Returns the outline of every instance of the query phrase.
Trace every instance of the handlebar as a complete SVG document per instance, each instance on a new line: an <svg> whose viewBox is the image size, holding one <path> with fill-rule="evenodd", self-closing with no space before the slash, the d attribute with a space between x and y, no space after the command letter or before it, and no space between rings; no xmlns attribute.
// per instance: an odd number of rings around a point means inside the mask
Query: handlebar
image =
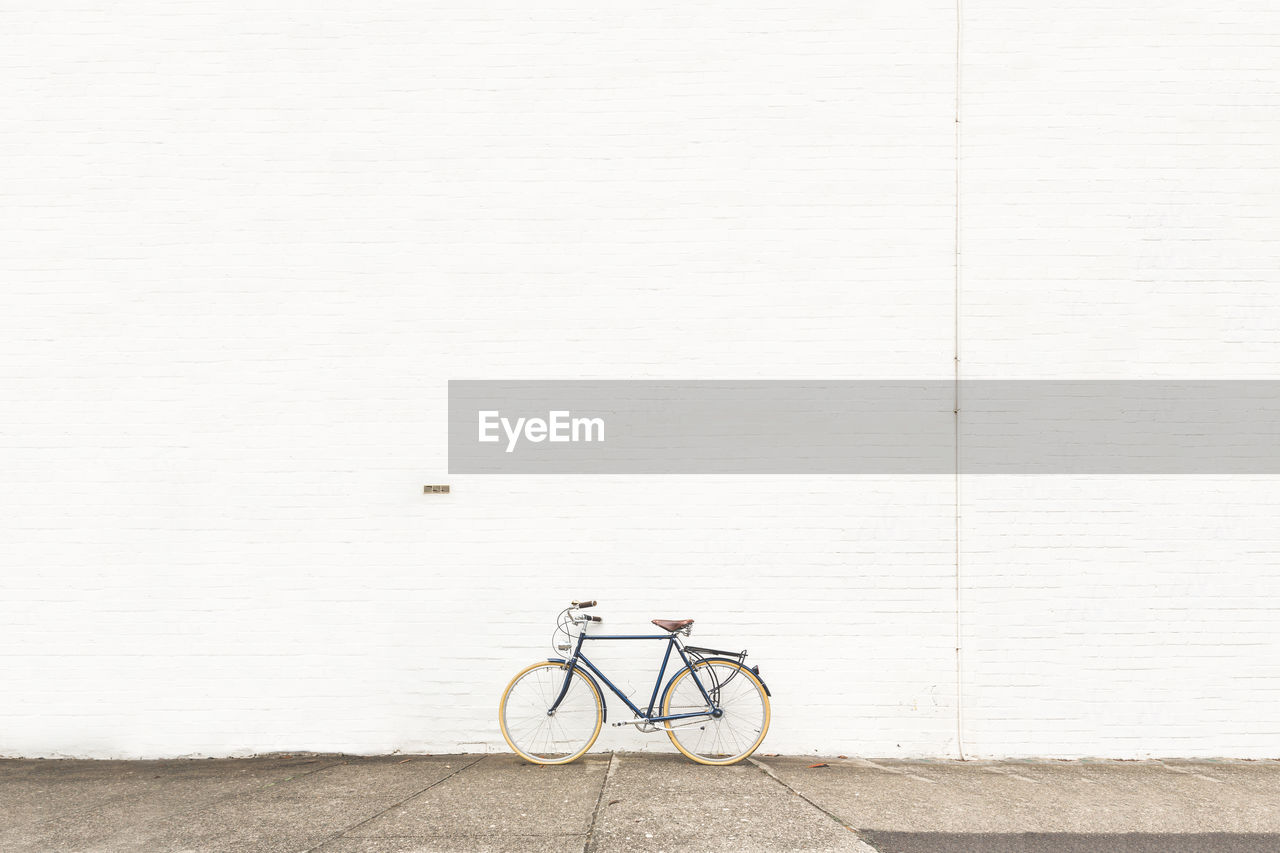
<svg viewBox="0 0 1280 853"><path fill-rule="evenodd" d="M579 609L584 609L596 606L598 601L594 600L585 600L583 601L576 601L572 602L572 606Z"/></svg>

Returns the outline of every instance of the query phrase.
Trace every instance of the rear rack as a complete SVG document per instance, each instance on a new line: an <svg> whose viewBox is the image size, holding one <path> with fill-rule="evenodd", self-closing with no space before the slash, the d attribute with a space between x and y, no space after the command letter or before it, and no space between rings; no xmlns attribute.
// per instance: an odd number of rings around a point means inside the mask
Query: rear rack
<svg viewBox="0 0 1280 853"><path fill-rule="evenodd" d="M691 646L684 646L684 651L690 654L695 659L694 663L705 660L707 656L721 657L735 659L741 667L745 667L745 658L748 654L746 649L736 652ZM716 674L713 668L709 668L708 674L711 680L710 693L713 702L718 700L720 690L737 676L740 670L735 670L726 678L722 681Z"/></svg>
<svg viewBox="0 0 1280 853"><path fill-rule="evenodd" d="M737 652L685 645L684 650L699 658L707 656L719 656L735 658L741 663L747 655L747 650L742 650Z"/></svg>

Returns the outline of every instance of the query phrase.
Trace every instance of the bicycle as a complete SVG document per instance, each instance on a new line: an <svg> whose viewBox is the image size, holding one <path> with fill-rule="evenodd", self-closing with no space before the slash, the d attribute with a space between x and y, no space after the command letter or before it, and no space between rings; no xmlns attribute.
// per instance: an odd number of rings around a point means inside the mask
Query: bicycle
<svg viewBox="0 0 1280 853"><path fill-rule="evenodd" d="M692 761L710 765L731 765L751 755L762 742L770 725L770 691L759 675L759 666L745 666L746 651L732 652L684 645L680 637L689 637L694 620L651 620L664 633L648 635L588 635L587 626L604 620L581 612L598 604L592 601L575 601L560 613L553 639L554 650L571 655L551 658L520 670L508 685L499 704L499 722L505 740L514 752L530 762L545 765L569 764L587 752L595 742L609 713L600 680L631 710L636 719L612 723L616 726L634 725L643 732L665 731L677 749ZM667 640L667 648L646 710L641 709L582 653L586 641ZM674 649L683 663L667 683L658 705L659 690Z"/></svg>

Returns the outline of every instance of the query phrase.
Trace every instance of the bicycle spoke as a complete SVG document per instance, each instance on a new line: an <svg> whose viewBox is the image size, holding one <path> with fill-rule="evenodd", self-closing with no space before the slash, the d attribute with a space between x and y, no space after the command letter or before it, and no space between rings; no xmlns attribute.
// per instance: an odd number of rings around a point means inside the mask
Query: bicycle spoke
<svg viewBox="0 0 1280 853"><path fill-rule="evenodd" d="M556 763L573 758L589 747L598 733L601 723L601 710L596 692L584 675L577 671L570 674L561 664L549 663L532 667L513 681L505 694L500 714L504 734L517 752L534 761ZM548 713L558 696L562 699L553 714ZM567 675L570 680L564 696L560 697Z"/></svg>
<svg viewBox="0 0 1280 853"><path fill-rule="evenodd" d="M686 671L673 685L664 703L664 714L694 713L705 709L709 715L704 719L694 718L695 725L682 726L674 721L667 725L668 736L688 754L713 763L733 763L754 750L762 738L767 724L767 701L757 683L739 664L722 661L706 661L694 666L698 680L712 697L720 716L713 716L693 676Z"/></svg>

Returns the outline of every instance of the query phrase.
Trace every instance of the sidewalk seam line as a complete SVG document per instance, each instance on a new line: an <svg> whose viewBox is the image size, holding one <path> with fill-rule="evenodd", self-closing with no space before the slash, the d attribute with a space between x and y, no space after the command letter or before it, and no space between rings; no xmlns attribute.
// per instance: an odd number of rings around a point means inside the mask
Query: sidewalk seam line
<svg viewBox="0 0 1280 853"><path fill-rule="evenodd" d="M594 832L599 819L605 794L608 784L614 773L617 761L617 752L612 750L608 767L602 781L587 833L583 848L583 853L593 853L595 846Z"/></svg>
<svg viewBox="0 0 1280 853"><path fill-rule="evenodd" d="M475 760L439 779L427 786L392 804L370 816L327 837L313 846L308 848L302 853L312 853L330 842L342 837L351 831L381 816L453 777L464 770L474 766L489 756L485 754L480 756Z"/></svg>
<svg viewBox="0 0 1280 853"><path fill-rule="evenodd" d="M318 773L336 766L342 766L350 763L349 758L342 758L322 767L265 784L252 790L259 791L309 776Z"/></svg>
<svg viewBox="0 0 1280 853"><path fill-rule="evenodd" d="M867 850L873 851L877 849L864 839L856 829L841 818L794 788L785 781L768 765L752 757L748 757L748 760L770 778L799 798L823 814L843 827L853 835L857 842L865 846Z"/></svg>

